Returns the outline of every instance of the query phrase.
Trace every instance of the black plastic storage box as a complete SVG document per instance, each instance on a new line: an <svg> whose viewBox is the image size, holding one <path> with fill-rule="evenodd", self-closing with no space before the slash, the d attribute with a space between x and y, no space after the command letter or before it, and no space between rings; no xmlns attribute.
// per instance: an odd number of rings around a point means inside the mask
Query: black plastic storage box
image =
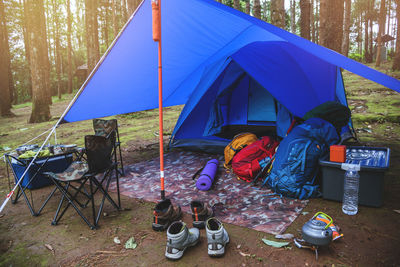
<svg viewBox="0 0 400 267"><path fill-rule="evenodd" d="M35 189L44 187L53 184L51 180L43 175L41 174L44 172L52 172L56 173L63 172L72 162L72 154L66 154L68 155L56 156L50 157L38 174L34 177L38 169L37 165L33 164L24 177L21 185L29 189ZM15 179L16 184L20 178L25 171L28 164L30 160L25 160L26 164L27 165L23 165L16 161L17 160L12 159L12 168L19 179ZM45 159L37 159L35 164L41 165L47 160Z"/></svg>
<svg viewBox="0 0 400 267"><path fill-rule="evenodd" d="M390 152L390 148L362 147L347 147L346 152L346 163L360 164L360 169L359 173L360 177L359 190L359 204L369 206L378 207L382 206L383 202L384 174L389 167ZM334 162L329 161L329 157L319 161L319 163L322 169L322 194L324 199L342 201L343 196L344 178L345 170L341 170L342 163Z"/></svg>

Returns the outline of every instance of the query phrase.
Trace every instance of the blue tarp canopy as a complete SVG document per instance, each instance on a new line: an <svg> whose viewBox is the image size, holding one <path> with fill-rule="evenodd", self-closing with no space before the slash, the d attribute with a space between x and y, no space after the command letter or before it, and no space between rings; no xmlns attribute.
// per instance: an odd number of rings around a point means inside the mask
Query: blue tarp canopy
<svg viewBox="0 0 400 267"><path fill-rule="evenodd" d="M400 92L400 81L395 79L332 51L265 22L211 0L162 0L162 25L163 106L186 104L190 96L195 105L196 94L202 95L206 89L214 83L231 61L239 65L242 69L262 86L268 89L274 97L294 114L302 115L316 105L339 95L345 100L339 68L342 68ZM157 43L152 40L151 0L144 0L133 15L116 40L85 83L80 94L63 118L63 122L72 122L156 108L158 104L158 76Z"/></svg>

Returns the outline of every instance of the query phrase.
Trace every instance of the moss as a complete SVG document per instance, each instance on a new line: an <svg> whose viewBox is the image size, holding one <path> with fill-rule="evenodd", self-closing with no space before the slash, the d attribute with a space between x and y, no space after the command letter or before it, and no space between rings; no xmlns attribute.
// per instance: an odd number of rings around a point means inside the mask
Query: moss
<svg viewBox="0 0 400 267"><path fill-rule="evenodd" d="M21 242L17 244L6 252L0 255L0 266L49 266L48 262L49 258L47 254L38 254L37 252L33 253L27 248L29 244Z"/></svg>

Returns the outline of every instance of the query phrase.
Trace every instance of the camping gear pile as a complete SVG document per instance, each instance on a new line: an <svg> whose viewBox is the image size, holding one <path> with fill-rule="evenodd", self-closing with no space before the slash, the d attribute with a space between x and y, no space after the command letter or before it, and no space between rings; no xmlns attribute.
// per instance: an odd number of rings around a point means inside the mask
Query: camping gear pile
<svg viewBox="0 0 400 267"><path fill-rule="evenodd" d="M341 131L348 126L350 118L350 111L347 107L335 102L327 102L307 112L303 119L296 119L287 127L286 134L282 139L278 135L278 128L275 136L264 136L257 140L253 139L254 134L246 133L238 135L225 147L225 167L232 170L239 178L248 182L256 183L260 176L263 180L262 186L266 185L279 195L292 198L305 199L321 196L319 185L315 184L319 168L319 162L322 158L327 156L331 146L339 143ZM294 125L296 120L298 124Z"/></svg>

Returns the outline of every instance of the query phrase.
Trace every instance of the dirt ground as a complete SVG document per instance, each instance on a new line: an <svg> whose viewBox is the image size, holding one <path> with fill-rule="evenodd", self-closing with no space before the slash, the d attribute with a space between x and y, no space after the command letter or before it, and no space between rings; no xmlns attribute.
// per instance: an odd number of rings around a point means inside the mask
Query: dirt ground
<svg viewBox="0 0 400 267"><path fill-rule="evenodd" d="M210 258L207 254L207 242L204 229L200 231L200 243L194 247L187 250L181 260L172 262L164 257L166 238L166 232L154 232L151 228L153 204L122 196L123 211L116 211L107 203L100 221L100 228L92 231L71 208L57 226L50 225L58 203L59 193L52 198L40 216L36 217L31 216L23 199L15 204L8 204L0 217L0 266L182 266L360 266L400 266L400 232L398 228L400 224L400 146L397 139L395 143L390 137L366 144L372 146L391 147L391 165L384 178L384 205L379 208L360 206L358 214L354 216L344 215L341 210L341 203L320 199L312 199L303 211L285 233L292 233L299 238L302 225L311 218L315 212L322 211L334 218L335 222L342 230L344 237L319 250L319 257L317 261L313 251L297 248L292 242L287 248L275 248L265 245L261 239L266 238L274 240L274 236L234 225L225 225L231 241L227 248L225 257L219 258ZM158 146L154 141L136 140L124 143L123 156L126 165L158 154ZM6 195L8 191L5 169L3 165L0 170L1 194ZM50 188L31 191L35 200L42 201L49 192ZM134 249L124 249L124 243L133 236L139 245ZM191 215L185 214L183 220L191 226ZM121 244L114 243L115 236L120 240Z"/></svg>

